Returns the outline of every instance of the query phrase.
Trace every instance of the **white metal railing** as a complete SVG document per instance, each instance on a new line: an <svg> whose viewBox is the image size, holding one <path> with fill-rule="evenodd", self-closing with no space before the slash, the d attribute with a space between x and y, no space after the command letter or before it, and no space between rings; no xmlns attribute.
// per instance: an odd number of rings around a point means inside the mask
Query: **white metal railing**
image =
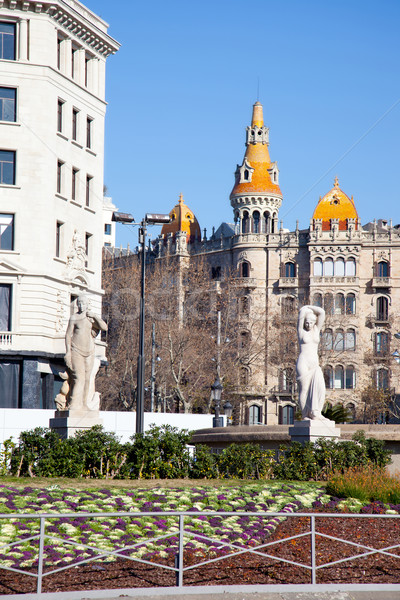
<svg viewBox="0 0 400 600"><path fill-rule="evenodd" d="M222 563L226 559L242 555L249 554L302 568L310 573L311 584L296 584L296 591L319 591L328 586L317 582L317 575L322 569L378 554L382 556L400 559L400 542L386 547L376 548L357 542L352 539L338 538L319 531L316 526L316 519L376 519L395 520L400 519L400 514L309 513L305 512L289 513L290 512L207 511L185 512L158 511L154 512L54 513L0 514L0 527L4 518L8 521L26 519L39 521L34 534L0 546L0 551L4 553L9 548L13 551L19 543L36 542L37 548L34 564L37 568L37 572L11 567L0 562L0 568L37 579L36 594L29 594L29 599L42 597L43 579L53 574L97 560L114 557L168 570L175 573L177 587L196 591L194 585L184 587L184 574L189 571L213 563ZM144 517L155 520L165 517L176 518L176 530L150 538L142 538L136 543L110 550L82 543L79 539L69 539L46 533L46 525L55 520L97 519L114 518L131 520ZM259 519L263 517L270 523L278 524L285 519L297 519L307 517L309 521L309 529L299 534L246 547L241 544L211 537L201 532L200 525L215 517L251 517ZM68 565L45 570L52 562L47 555L46 544L50 542L61 542L70 549L79 546L97 554L81 560L74 560ZM127 550L133 553L148 543L156 542L158 548L162 550L162 543L172 537L179 538L173 549L174 555L174 565L151 561L126 554ZM289 560L269 553L268 549L275 545L307 538L308 536L310 540L309 564ZM184 566L184 557L188 542L193 539L208 544L220 545L224 549L229 548L229 552L204 560L204 552L199 563ZM336 558L320 565L317 560L318 546L319 539L343 542L358 551L350 556ZM400 591L400 583L392 584L342 584L335 582L335 590L375 589L396 590ZM187 526L200 517L207 520L199 520L194 531ZM277 588L279 584L268 584L263 587L270 589ZM14 595L2 595L3 598L12 598ZM172 592L174 588L164 588ZM262 584L257 586L258 589L263 588Z"/></svg>
<svg viewBox="0 0 400 600"><path fill-rule="evenodd" d="M8 347L12 345L12 333L8 332L0 332L0 348L3 347Z"/></svg>

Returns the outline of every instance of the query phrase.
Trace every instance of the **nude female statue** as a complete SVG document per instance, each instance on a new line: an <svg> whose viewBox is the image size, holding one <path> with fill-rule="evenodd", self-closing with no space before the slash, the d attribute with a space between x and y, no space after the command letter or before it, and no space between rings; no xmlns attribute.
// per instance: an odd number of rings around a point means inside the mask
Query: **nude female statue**
<svg viewBox="0 0 400 600"><path fill-rule="evenodd" d="M64 359L70 374L70 382L69 409L89 409L88 405L94 393L94 377L93 370L95 359L95 344L94 340L98 334L100 330L107 331L107 324L99 317L88 310L88 303L85 295L80 295L77 300L78 312L72 315L69 321L66 333L66 353Z"/></svg>
<svg viewBox="0 0 400 600"><path fill-rule="evenodd" d="M307 305L302 307L299 312L297 328L300 352L298 358L296 366L296 373L299 390L299 401L303 419L308 420L326 420L321 414L325 401L325 395L326 391L323 373L319 365L318 356L318 347L320 339L320 332L325 320L325 312L321 307Z"/></svg>

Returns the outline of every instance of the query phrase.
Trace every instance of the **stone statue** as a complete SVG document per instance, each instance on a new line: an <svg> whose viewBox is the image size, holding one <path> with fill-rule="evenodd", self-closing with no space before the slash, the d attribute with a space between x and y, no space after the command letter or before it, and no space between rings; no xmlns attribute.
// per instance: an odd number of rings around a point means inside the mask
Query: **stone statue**
<svg viewBox="0 0 400 600"><path fill-rule="evenodd" d="M327 421L321 414L325 401L326 388L323 373L318 361L318 347L320 339L320 332L325 320L325 312L321 307L307 305L302 307L299 312L297 329L299 345L300 350L296 366L296 372L299 390L299 399L300 407L302 412L303 420L318 420Z"/></svg>
<svg viewBox="0 0 400 600"><path fill-rule="evenodd" d="M95 391L94 381L99 365L99 361L95 359L95 339L100 330L107 331L107 325L102 319L88 310L88 304L86 296L80 295L77 300L78 312L71 316L66 333L66 353L64 359L69 372L69 384L70 388L68 408L72 410L96 410L98 403L98 395Z"/></svg>

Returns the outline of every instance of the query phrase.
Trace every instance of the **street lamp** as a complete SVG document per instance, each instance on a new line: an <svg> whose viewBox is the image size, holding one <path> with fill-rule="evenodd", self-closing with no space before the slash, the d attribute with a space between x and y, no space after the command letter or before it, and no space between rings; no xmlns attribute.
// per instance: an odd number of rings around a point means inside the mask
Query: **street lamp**
<svg viewBox="0 0 400 600"><path fill-rule="evenodd" d="M214 403L215 409L215 416L213 419L213 427L223 427L223 419L224 418L220 417L219 411L220 407L221 395L223 387L220 381L218 373L216 379L211 386L211 397Z"/></svg>
<svg viewBox="0 0 400 600"><path fill-rule="evenodd" d="M139 330L139 346L137 376L136 411L136 433L143 433L144 427L144 391L145 369L144 347L145 331L145 274L146 252L146 237L148 224L164 224L171 221L169 214L147 213L140 223L139 230L139 243L141 246L141 276L140 299ZM125 213L113 213L112 220L117 222L121 222L127 224L134 222L132 215Z"/></svg>
<svg viewBox="0 0 400 600"><path fill-rule="evenodd" d="M227 400L227 402L223 405L224 413L226 417L226 422L227 426L233 425L232 424L232 417L233 407L229 400Z"/></svg>

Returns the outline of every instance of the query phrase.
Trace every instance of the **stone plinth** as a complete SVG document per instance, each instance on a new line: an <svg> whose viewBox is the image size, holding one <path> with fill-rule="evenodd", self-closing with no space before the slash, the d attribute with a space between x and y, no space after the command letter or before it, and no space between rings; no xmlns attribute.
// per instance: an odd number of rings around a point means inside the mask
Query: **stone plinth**
<svg viewBox="0 0 400 600"><path fill-rule="evenodd" d="M336 426L335 422L330 420L325 419L323 420L316 419L314 420L308 420L296 421L293 426L289 427L289 434L291 438L291 441L296 441L301 443L308 442L316 442L319 438L323 438L333 440L337 440L340 436L340 428Z"/></svg>
<svg viewBox="0 0 400 600"><path fill-rule="evenodd" d="M50 428L59 434L63 438L69 438L74 436L77 431L90 429L92 427L96 425L102 425L102 419L100 419L100 415L98 410L89 411L81 410L66 410L62 411L55 411L55 415L54 418L50 419L49 424Z"/></svg>

